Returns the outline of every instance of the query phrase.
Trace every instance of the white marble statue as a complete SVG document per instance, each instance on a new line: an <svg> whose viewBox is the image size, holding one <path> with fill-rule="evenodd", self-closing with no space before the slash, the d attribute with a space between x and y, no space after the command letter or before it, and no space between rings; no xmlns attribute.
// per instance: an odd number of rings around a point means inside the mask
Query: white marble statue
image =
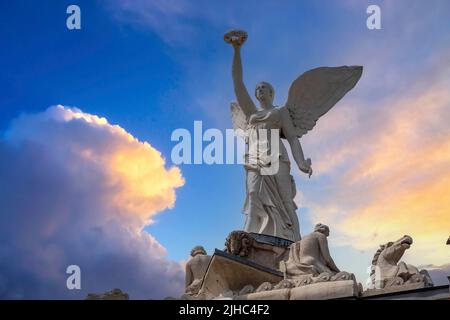
<svg viewBox="0 0 450 320"><path fill-rule="evenodd" d="M274 89L268 82L261 82L257 84L254 94L259 103L259 109L253 102L244 84L240 50L247 37L245 31L231 31L224 35L224 40L232 45L234 49L234 55L232 67L232 75L237 103L232 103L231 110L234 128L244 130L249 151L246 156L246 188L247 194L243 212L247 215L244 231L253 232L275 236L294 241L301 240L299 222L296 212L297 208L293 200L295 196L296 188L293 178L290 173L290 160L281 139L286 139L290 146L294 160L300 170L310 176L312 175L311 159L305 159L298 137L302 136L314 127L318 119L327 112L350 90L355 86L362 74L362 66L322 67L305 72L292 83L286 105L280 108L273 106ZM278 147L278 154L274 157L270 154L271 150L277 150L277 146L272 146L269 129L277 129L280 137L276 140ZM274 174L261 174L266 167L272 167L276 160L278 169Z"/></svg>

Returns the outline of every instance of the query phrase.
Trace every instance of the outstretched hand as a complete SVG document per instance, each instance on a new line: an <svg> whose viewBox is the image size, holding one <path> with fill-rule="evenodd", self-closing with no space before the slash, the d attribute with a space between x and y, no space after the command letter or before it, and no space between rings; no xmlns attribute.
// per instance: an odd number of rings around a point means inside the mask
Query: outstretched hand
<svg viewBox="0 0 450 320"><path fill-rule="evenodd" d="M304 161L299 169L303 172L309 175L307 176L310 178L313 172L311 165L311 159L309 158Z"/></svg>

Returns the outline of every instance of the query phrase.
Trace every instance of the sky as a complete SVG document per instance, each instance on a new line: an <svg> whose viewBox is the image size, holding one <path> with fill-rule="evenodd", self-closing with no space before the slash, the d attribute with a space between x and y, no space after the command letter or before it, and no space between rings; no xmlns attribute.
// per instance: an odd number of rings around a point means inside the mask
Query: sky
<svg viewBox="0 0 450 320"><path fill-rule="evenodd" d="M203 128L232 128L228 105L235 99L231 79L232 50L223 40L223 34L233 28L245 29L249 36L242 50L245 82L250 91L262 79L275 86L275 105L283 106L290 84L304 71L320 66L363 65L364 73L358 84L300 140L306 156L312 159L314 173L310 180L293 166L292 173L297 183L297 203L302 235L309 233L318 221L330 225L329 245L337 266L352 273L364 284L368 275L366 271L378 246L409 234L415 242L402 258L409 263L447 272L450 252L445 244L450 228L450 58L450 4L447 0L378 1L350 0L332 1L195 1L179 0L17 1L0 3L1 38L0 77L0 298L82 298L91 292L103 292L118 287L139 300L181 295L184 283L183 267L193 246L202 244L211 255L215 248L222 249L228 232L243 228L242 208L245 197L245 172L241 165L175 165L171 160L172 132L180 127L192 132L195 120L203 121ZM82 290L66 290L67 265L78 264L82 271ZM81 30L66 29L66 8L73 3L81 8ZM368 30L366 8L373 3L381 8L381 30Z"/></svg>

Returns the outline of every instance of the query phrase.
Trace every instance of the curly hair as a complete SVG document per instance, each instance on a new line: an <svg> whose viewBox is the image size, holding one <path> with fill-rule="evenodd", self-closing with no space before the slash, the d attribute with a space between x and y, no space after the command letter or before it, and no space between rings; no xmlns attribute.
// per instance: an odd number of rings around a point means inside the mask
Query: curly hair
<svg viewBox="0 0 450 320"><path fill-rule="evenodd" d="M207 254L206 251L203 246L195 246L191 251L190 255L193 257L198 254L202 254L206 255Z"/></svg>

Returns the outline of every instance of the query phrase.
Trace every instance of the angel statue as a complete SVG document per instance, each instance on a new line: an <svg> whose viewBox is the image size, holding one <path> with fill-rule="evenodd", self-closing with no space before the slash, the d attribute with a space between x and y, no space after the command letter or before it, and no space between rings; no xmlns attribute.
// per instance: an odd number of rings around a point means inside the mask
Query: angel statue
<svg viewBox="0 0 450 320"><path fill-rule="evenodd" d="M234 30L224 34L224 41L231 44L234 50L234 54L232 66L232 75L237 103L231 103L231 112L234 129L245 133L247 147L245 164L246 174L246 197L243 212L247 216L244 231L276 236L296 242L301 239L299 222L296 212L297 207L294 201L296 190L295 182L290 172L290 161L285 147L280 139L285 139L289 144L294 159L299 169L311 177L313 171L310 158L305 159L299 139L314 127L318 119L331 109L345 94L355 86L362 74L362 66L321 67L306 72L297 78L291 85L286 105L282 107L273 106L274 89L268 82L261 82L257 84L254 93L256 98L259 102L259 109L253 102L244 84L240 50L247 37L246 31ZM274 157L266 154L271 150L278 150L274 158L278 161L276 173L271 174L261 174L265 167L272 165ZM268 134L260 134L260 132L272 132L278 129L278 140L270 139ZM274 140L277 147L273 148Z"/></svg>

